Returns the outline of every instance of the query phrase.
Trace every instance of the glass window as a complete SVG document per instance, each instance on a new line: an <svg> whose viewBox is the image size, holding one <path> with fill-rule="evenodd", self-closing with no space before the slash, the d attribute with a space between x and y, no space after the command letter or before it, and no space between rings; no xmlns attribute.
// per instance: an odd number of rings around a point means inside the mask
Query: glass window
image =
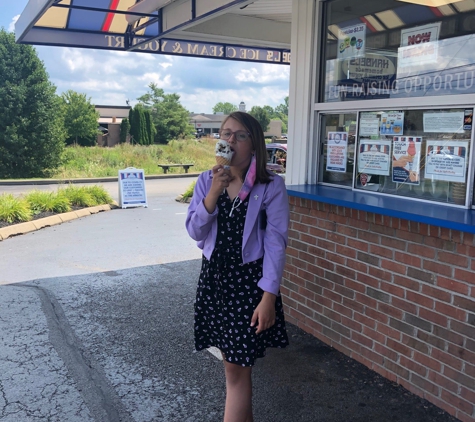
<svg viewBox="0 0 475 422"><path fill-rule="evenodd" d="M371 190L389 194L460 205L466 205L467 193L467 179L469 167L473 109L439 109L435 110L393 110L378 112L360 112L357 148L357 166L354 183L356 189Z"/></svg>
<svg viewBox="0 0 475 422"><path fill-rule="evenodd" d="M475 93L475 1L461 1L437 7L430 7L393 0L369 1L335 0L324 3L324 51L322 87L319 102L334 102L372 99L438 96Z"/></svg>
<svg viewBox="0 0 475 422"><path fill-rule="evenodd" d="M351 187L353 178L354 164L355 140L357 120L357 113L342 113L340 114L320 114L320 138L322 141L320 147L320 168L318 181L328 183Z"/></svg>

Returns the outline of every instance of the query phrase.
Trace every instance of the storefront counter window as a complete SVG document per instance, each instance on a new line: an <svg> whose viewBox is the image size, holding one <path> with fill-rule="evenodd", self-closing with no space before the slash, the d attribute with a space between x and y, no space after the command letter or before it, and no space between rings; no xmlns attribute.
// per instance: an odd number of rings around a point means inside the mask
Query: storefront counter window
<svg viewBox="0 0 475 422"><path fill-rule="evenodd" d="M324 38L323 85L319 91L319 102L332 102L395 98L404 98L471 94L475 93L475 3L466 1L454 2L438 7L431 7L393 0L384 0L377 2L364 1L356 3L352 0L337 0L324 2L325 30Z"/></svg>

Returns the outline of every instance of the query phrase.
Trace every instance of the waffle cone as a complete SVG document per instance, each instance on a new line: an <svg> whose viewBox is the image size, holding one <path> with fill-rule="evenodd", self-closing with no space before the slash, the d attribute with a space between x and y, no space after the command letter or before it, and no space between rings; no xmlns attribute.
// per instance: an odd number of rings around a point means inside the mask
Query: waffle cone
<svg viewBox="0 0 475 422"><path fill-rule="evenodd" d="M216 156L216 161L218 165L229 166L231 162L232 161L224 157L220 156Z"/></svg>

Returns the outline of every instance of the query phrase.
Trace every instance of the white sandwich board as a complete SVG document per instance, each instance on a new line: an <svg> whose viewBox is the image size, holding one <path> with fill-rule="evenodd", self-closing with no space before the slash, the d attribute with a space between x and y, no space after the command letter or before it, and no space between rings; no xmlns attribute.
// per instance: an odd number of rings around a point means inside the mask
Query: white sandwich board
<svg viewBox="0 0 475 422"><path fill-rule="evenodd" d="M119 170L118 174L119 188L119 205L121 208L136 207L143 206L148 208L145 185L145 177L143 169L137 169L133 167L129 167L123 170Z"/></svg>

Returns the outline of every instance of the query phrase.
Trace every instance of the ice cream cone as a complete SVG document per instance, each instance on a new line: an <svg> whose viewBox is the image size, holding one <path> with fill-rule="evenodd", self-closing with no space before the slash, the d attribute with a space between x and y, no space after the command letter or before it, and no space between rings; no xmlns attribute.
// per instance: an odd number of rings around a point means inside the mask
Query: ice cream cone
<svg viewBox="0 0 475 422"><path fill-rule="evenodd" d="M230 166L231 160L227 159L227 158L220 156L216 156L216 161L218 165L229 166Z"/></svg>

